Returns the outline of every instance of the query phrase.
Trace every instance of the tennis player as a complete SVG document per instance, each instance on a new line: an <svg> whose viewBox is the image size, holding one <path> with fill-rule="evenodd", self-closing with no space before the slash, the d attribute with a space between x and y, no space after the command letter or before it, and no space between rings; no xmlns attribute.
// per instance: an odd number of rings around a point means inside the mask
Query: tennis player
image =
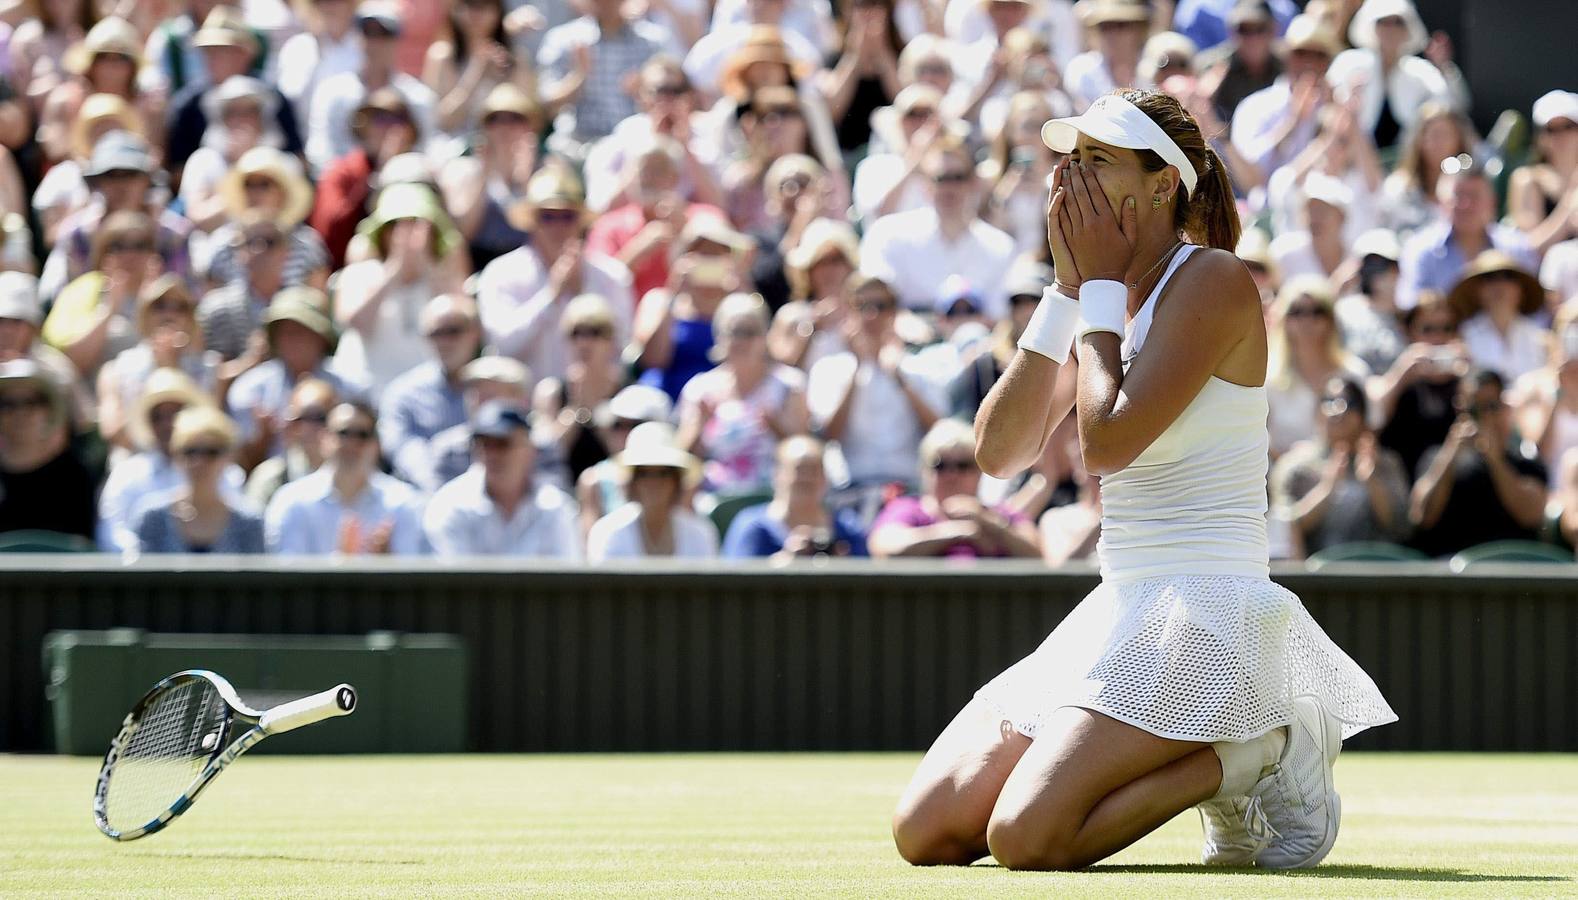
<svg viewBox="0 0 1578 900"><path fill-rule="evenodd" d="M1047 225L1058 283L1046 291L1007 371L984 401L976 421L977 457L986 473L1005 477L1032 464L1058 422L1075 407L1085 467L1101 478L1103 515L1099 551L1102 582L1033 653L982 687L932 745L897 807L893 829L900 855L914 864L967 864L989 853L1009 869L1075 869L1114 854L1193 805L1203 813L1206 863L1292 868L1316 865L1335 841L1341 811L1330 768L1344 737L1397 718L1370 678L1323 633L1296 597L1268 578L1266 338L1258 293L1247 269L1231 252L1241 232L1228 174L1191 116L1165 92L1125 90L1102 97L1082 116L1047 122L1042 138L1065 158L1054 171Z"/></svg>

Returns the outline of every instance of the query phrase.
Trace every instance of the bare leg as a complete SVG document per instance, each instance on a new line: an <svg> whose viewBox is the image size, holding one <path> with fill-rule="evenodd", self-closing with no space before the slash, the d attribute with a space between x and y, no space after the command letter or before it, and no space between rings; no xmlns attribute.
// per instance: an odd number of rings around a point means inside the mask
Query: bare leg
<svg viewBox="0 0 1578 900"><path fill-rule="evenodd" d="M899 802L893 821L894 840L902 857L915 865L966 865L987 855L987 826L1004 783L1031 742L978 700L969 702L932 744Z"/></svg>
<svg viewBox="0 0 1578 900"><path fill-rule="evenodd" d="M1020 869L1072 869L1088 865L1126 847L1180 812L1214 795L1221 779L1220 763L1207 743L1168 740L1092 711L1065 707L1055 711L1005 783L988 825L988 844L993 855L1006 867Z"/></svg>

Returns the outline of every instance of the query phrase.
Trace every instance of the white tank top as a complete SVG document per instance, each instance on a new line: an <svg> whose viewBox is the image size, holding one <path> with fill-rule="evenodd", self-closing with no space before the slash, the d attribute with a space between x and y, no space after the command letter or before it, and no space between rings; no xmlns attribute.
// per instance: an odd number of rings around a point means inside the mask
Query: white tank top
<svg viewBox="0 0 1578 900"><path fill-rule="evenodd" d="M1175 575L1234 575L1269 577L1266 529L1268 456L1267 401L1264 386L1246 387L1212 376L1175 421L1125 469L1100 479L1103 516L1098 551L1102 576L1108 580ZM1140 351L1148 332L1157 299L1175 272L1197 248L1186 243L1174 257L1159 282L1128 325L1121 351L1125 370Z"/></svg>

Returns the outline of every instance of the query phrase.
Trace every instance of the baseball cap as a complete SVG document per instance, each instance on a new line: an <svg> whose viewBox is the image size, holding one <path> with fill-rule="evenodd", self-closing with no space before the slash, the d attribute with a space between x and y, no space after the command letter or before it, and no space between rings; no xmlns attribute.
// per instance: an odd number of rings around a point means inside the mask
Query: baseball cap
<svg viewBox="0 0 1578 900"><path fill-rule="evenodd" d="M1562 117L1578 124L1578 93L1561 90L1554 90L1545 94L1535 101L1532 110L1532 116L1535 126L1542 128L1555 119Z"/></svg>
<svg viewBox="0 0 1578 900"><path fill-rule="evenodd" d="M150 175L154 169L154 163L147 143L137 136L125 131L116 131L105 135L94 148L87 167L82 174L87 178L98 177L113 171L133 171Z"/></svg>
<svg viewBox="0 0 1578 900"><path fill-rule="evenodd" d="M518 430L531 431L531 414L517 406L500 401L491 401L482 405L472 417L470 423L470 430L473 437L488 437L503 438Z"/></svg>

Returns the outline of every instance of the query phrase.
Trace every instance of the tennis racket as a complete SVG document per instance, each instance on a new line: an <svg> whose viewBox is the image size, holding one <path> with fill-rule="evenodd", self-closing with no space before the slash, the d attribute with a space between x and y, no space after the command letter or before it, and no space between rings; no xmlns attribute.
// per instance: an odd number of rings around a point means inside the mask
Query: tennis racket
<svg viewBox="0 0 1578 900"><path fill-rule="evenodd" d="M189 808L220 772L263 738L353 712L357 701L356 689L346 684L260 712L244 703L228 681L212 671L188 669L161 680L136 703L112 741L99 774L93 806L96 825L106 836L122 842L158 832Z"/></svg>

